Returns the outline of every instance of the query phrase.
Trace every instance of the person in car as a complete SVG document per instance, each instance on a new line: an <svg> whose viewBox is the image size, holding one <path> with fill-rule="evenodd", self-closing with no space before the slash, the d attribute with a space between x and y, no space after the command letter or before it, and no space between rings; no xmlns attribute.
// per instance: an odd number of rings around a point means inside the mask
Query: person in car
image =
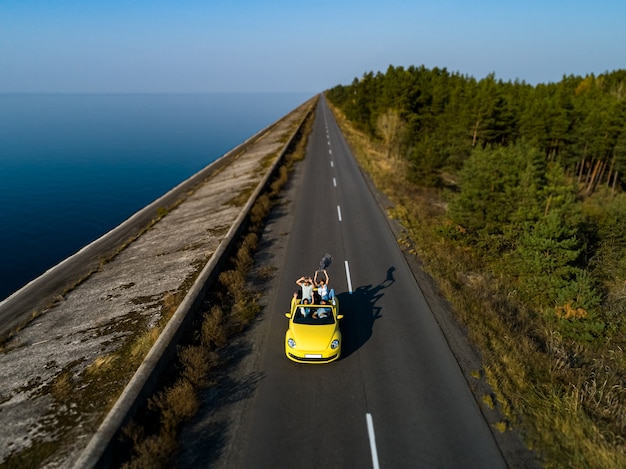
<svg viewBox="0 0 626 469"><path fill-rule="evenodd" d="M323 271L325 278L321 278L318 282L317 276L320 271L316 271L314 277L313 282L315 287L317 287L317 292L321 300L327 300L325 301L331 300L334 296L334 290L329 288L328 284L329 278L327 271L324 269Z"/></svg>
<svg viewBox="0 0 626 469"><path fill-rule="evenodd" d="M317 308L315 312L313 313L312 317L316 319L321 319L329 316L332 312L330 308L321 306ZM321 300L320 303L322 305L327 305L327 301L325 300Z"/></svg>
<svg viewBox="0 0 626 469"><path fill-rule="evenodd" d="M310 312L310 308L306 306L301 306L299 307L301 315L304 317L308 317L308 316ZM308 305L309 303L310 302L306 299L304 299L301 304L304 305Z"/></svg>
<svg viewBox="0 0 626 469"><path fill-rule="evenodd" d="M314 289L313 279L310 277L301 276L296 282L301 288L302 292L301 300L308 299L309 303L313 303L313 287Z"/></svg>

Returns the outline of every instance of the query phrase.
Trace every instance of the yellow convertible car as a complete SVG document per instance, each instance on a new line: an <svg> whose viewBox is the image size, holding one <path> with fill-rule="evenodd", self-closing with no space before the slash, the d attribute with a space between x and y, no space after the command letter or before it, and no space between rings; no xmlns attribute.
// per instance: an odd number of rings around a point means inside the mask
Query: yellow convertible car
<svg viewBox="0 0 626 469"><path fill-rule="evenodd" d="M285 336L285 350L287 358L298 363L327 363L339 359L341 351L341 334L338 321L344 317L338 314L339 306L337 297L325 302L321 300L319 304L302 303L300 299L293 297L291 303L291 309L286 315L289 320L289 327Z"/></svg>

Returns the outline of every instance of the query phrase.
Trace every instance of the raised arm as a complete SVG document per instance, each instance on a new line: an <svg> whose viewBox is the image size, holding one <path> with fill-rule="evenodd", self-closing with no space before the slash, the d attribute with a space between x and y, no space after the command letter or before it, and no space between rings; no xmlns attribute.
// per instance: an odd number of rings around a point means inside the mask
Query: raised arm
<svg viewBox="0 0 626 469"><path fill-rule="evenodd" d="M318 272L319 271L315 271L314 280L314 285L319 287L321 279L319 282L317 278ZM325 269L323 270L325 277L325 283L328 284L329 277Z"/></svg>

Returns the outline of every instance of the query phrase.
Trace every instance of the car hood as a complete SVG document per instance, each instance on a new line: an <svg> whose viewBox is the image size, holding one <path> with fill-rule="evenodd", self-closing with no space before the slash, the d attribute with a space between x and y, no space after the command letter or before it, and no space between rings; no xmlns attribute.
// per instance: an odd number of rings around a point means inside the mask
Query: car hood
<svg viewBox="0 0 626 469"><path fill-rule="evenodd" d="M308 350L323 350L328 347L336 331L336 324L326 325L315 325L293 324L291 330L294 338L299 349Z"/></svg>

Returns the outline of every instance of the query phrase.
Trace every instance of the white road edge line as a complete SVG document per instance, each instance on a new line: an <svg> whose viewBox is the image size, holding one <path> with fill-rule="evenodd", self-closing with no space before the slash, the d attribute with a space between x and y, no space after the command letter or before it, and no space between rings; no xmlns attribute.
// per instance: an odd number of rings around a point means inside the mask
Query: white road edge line
<svg viewBox="0 0 626 469"><path fill-rule="evenodd" d="M348 290L351 295L353 293L349 267L348 262L346 259L345 264L346 275L348 286Z"/></svg>
<svg viewBox="0 0 626 469"><path fill-rule="evenodd" d="M366 416L371 452L373 468L375 469L379 469L379 465L376 445L375 440L375 436L373 422L371 414L367 412Z"/></svg>
<svg viewBox="0 0 626 469"><path fill-rule="evenodd" d="M341 210L340 206L338 204L337 208L338 216L338 220L341 222L342 221Z"/></svg>

